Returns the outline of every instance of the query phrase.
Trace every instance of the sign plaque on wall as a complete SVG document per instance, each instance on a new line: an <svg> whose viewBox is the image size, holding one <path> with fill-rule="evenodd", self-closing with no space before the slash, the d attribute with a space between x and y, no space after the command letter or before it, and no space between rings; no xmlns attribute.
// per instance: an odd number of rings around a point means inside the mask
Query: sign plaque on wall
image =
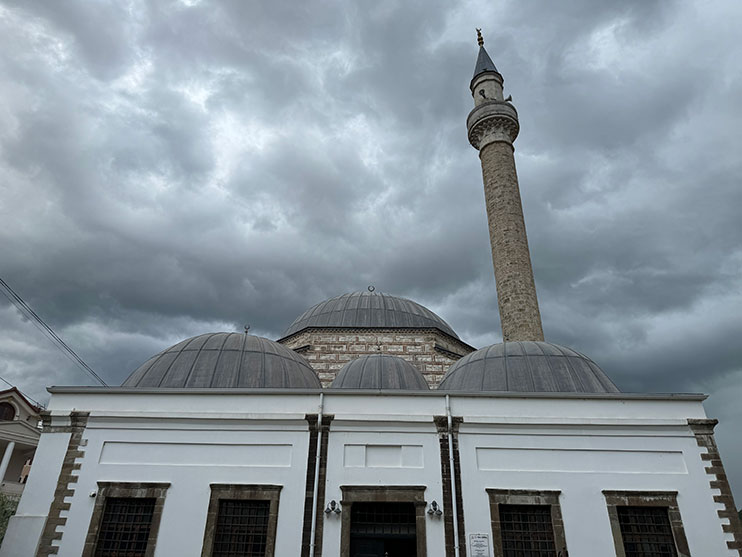
<svg viewBox="0 0 742 557"><path fill-rule="evenodd" d="M469 533L470 547L470 557L491 557L489 539L489 533Z"/></svg>

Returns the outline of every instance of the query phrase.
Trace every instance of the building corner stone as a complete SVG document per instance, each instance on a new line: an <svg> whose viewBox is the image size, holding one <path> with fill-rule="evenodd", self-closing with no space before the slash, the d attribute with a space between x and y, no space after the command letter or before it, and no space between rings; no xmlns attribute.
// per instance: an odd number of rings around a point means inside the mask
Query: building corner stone
<svg viewBox="0 0 742 557"><path fill-rule="evenodd" d="M47 411L41 414L44 433L71 433L58 478L54 494L38 546L36 557L46 557L57 554L59 550L59 544L63 535L63 529L67 520L61 513L70 509L70 502L66 500L73 496L78 478L77 472L81 469L86 441L82 437L87 424L89 412L72 411L69 416L69 425L54 425L51 414Z"/></svg>
<svg viewBox="0 0 742 557"><path fill-rule="evenodd" d="M715 419L688 419L688 424L695 436L698 446L706 449L706 453L701 453L701 458L707 465L704 470L711 477L709 484L712 490L717 490L721 493L713 495L714 501L724 506L724 510L717 510L718 518L728 520L728 523L721 523L722 530L727 534L731 534L732 540L727 541L728 549L736 551L742 557L742 524L738 515L730 485L722 463L720 454L714 438L714 429L719 421Z"/></svg>

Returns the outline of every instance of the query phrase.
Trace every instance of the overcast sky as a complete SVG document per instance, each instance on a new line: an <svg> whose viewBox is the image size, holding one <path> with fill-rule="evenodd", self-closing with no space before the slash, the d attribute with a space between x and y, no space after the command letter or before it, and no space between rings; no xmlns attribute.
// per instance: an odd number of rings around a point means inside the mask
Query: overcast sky
<svg viewBox="0 0 742 557"><path fill-rule="evenodd" d="M477 53L475 27L483 27L487 47L521 116L516 158L546 339L588 353L625 391L708 392L707 413L722 420L716 435L738 498L742 497L742 450L738 438L742 417L742 220L742 131L742 43L739 39L742 2L729 1L408 1L402 2L0 1L0 274L110 385L118 384L147 357L186 337L205 332L243 330L277 339L296 316L322 299L375 285L378 290L414 299L437 312L469 343L479 347L501 340L478 156L467 142L465 118L473 105L468 88ZM92 383L13 307L0 298L0 375L45 403L47 385Z"/></svg>

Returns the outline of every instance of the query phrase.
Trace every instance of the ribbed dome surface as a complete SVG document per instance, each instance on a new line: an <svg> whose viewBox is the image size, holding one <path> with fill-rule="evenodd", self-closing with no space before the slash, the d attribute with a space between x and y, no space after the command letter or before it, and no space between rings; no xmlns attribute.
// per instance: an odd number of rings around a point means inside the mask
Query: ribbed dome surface
<svg viewBox="0 0 742 557"><path fill-rule="evenodd" d="M538 341L526 341L495 344L470 353L453 364L442 380L438 388L444 390L477 392L481 391L598 393L619 392L618 388L594 362L585 356L571 349L550 343Z"/></svg>
<svg viewBox="0 0 742 557"><path fill-rule="evenodd" d="M410 300L377 292L362 291L341 295L317 304L298 317L284 333L286 337L309 327L321 327L334 328L338 327L357 328L436 328L453 337L458 339L457 335L445 321L424 306Z"/></svg>
<svg viewBox="0 0 742 557"><path fill-rule="evenodd" d="M210 333L187 339L152 357L129 376L122 385L127 387L200 388L321 388L321 384L316 374L302 356L276 342L260 337L243 333Z"/></svg>
<svg viewBox="0 0 742 557"><path fill-rule="evenodd" d="M429 390L429 386L422 375L413 365L399 357L383 354L363 355L347 363L340 371L329 388L354 389L391 389L414 390Z"/></svg>

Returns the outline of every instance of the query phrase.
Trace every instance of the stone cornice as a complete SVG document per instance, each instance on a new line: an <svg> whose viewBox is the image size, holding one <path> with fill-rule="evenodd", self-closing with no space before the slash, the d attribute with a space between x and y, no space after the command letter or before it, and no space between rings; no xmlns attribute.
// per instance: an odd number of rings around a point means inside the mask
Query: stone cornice
<svg viewBox="0 0 742 557"><path fill-rule="evenodd" d="M469 352L477 349L458 338L454 337L435 327L416 328L412 327L398 327L394 328L386 327L314 327L307 327L277 340L277 342L285 345L293 339L307 333L319 333L326 332L330 333L363 334L377 334L382 333L397 334L401 333L406 334L433 334L438 335L459 345ZM305 348L305 345L303 345L294 350Z"/></svg>

